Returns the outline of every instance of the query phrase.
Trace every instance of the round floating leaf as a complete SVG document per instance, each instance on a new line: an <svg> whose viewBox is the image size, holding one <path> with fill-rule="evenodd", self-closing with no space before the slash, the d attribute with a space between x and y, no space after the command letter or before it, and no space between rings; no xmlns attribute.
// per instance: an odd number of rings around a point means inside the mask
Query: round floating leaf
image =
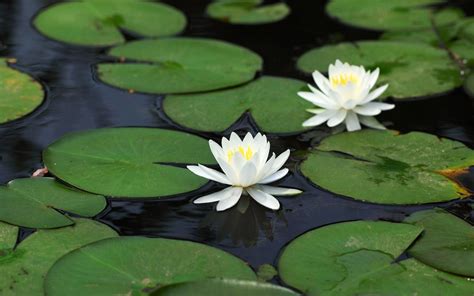
<svg viewBox="0 0 474 296"><path fill-rule="evenodd" d="M421 233L422 228L406 224L399 223L359 221L335 224L317 229L304 234L293 241L285 248L278 263L280 278L288 285L311 295L325 295L336 291L341 293L345 290L350 290L379 272L389 275L392 263L416 238Z"/></svg>
<svg viewBox="0 0 474 296"><path fill-rule="evenodd" d="M214 164L215 160L212 155L206 140L193 135L175 131L151 128L109 128L89 131L72 133L55 142L44 151L43 158L50 172L66 182L87 191L115 197L156 197L177 194L197 189L206 183L206 179L196 176L185 168L185 164Z"/></svg>
<svg viewBox="0 0 474 296"><path fill-rule="evenodd" d="M322 141L319 147L311 152L307 160L303 162L301 169L304 175L316 184L330 191L364 201L386 204L415 204L439 202L459 198L468 195L467 191L451 179L464 172L464 169L474 164L474 152L459 142L446 139L440 139L432 135L416 132L400 135L390 131L365 130L360 132L344 133L332 136Z"/></svg>
<svg viewBox="0 0 474 296"><path fill-rule="evenodd" d="M264 264L258 267L257 273L258 279L261 281L269 281L273 279L274 277L278 275L278 273L274 266L270 264Z"/></svg>
<svg viewBox="0 0 474 296"><path fill-rule="evenodd" d="M104 197L76 190L63 185L50 178L27 178L25 179L17 179L10 182L5 186L0 186L0 220L16 225L24 227L37 228L55 228L74 224L73 220L57 211L62 210L82 216L87 217L95 216L103 210L107 204Z"/></svg>
<svg viewBox="0 0 474 296"><path fill-rule="evenodd" d="M0 123L5 123L5 122L17 119L31 112L42 103L44 94L41 84L34 80L29 76L9 67L6 59L0 58Z"/></svg>
<svg viewBox="0 0 474 296"><path fill-rule="evenodd" d="M380 68L381 72L377 85L389 84L389 88L384 94L385 98L389 96L399 99L435 95L454 89L462 84L459 68L450 58L446 51L421 43L396 42L392 41L362 41L355 43L343 43L325 46L311 50L299 58L297 65L300 70L310 73L315 70L326 72L329 65L337 59L356 65L362 65L370 69Z"/></svg>
<svg viewBox="0 0 474 296"><path fill-rule="evenodd" d="M128 295L137 295L141 292L150 291L164 285L204 279L211 277L223 277L248 280L255 280L255 274L243 261L223 251L205 245L192 242L157 238L131 237L122 237L91 244L75 251L60 259L50 270L45 281L45 291L47 295Z"/></svg>
<svg viewBox="0 0 474 296"><path fill-rule="evenodd" d="M186 24L186 18L181 12L168 5L146 1L126 0L119 1L115 0L96 0L92 1L79 1L56 4L41 12L34 20L34 24L41 33L53 39L72 44L96 46L105 46L123 43L125 39L120 30L124 30L136 34L148 37L156 37L173 35L182 31Z"/></svg>
<svg viewBox="0 0 474 296"><path fill-rule="evenodd" d="M278 3L261 6L258 5L263 1L257 0L228 0L226 1L216 1L208 5L207 9L207 13L210 17L233 24L243 24L248 25L272 23L284 19L291 11L289 6L285 3Z"/></svg>
<svg viewBox="0 0 474 296"><path fill-rule="evenodd" d="M437 209L419 212L409 216L405 221L424 228L424 234L409 250L409 254L418 260L426 264L441 270L474 278L474 227L465 221L454 216L443 210Z"/></svg>
<svg viewBox="0 0 474 296"><path fill-rule="evenodd" d="M5 257L0 253L0 268L1 272L0 283L0 294L3 296L25 295L32 296L40 296L44 295L43 288L43 281L49 268L62 256L84 245L100 240L117 236L114 230L103 224L92 220L82 219L74 219L75 225L58 229L50 230L39 230L29 236L16 247L15 250ZM3 238L0 229L0 243Z"/></svg>
<svg viewBox="0 0 474 296"><path fill-rule="evenodd" d="M276 133L285 133L303 131L302 123L311 115L305 110L314 106L301 98L296 94L306 86L303 82L292 79L265 76L241 87L208 93L187 95L174 95L166 97L163 103L163 108L165 112L172 120L181 125L190 128L203 131L224 131L248 110L262 131Z"/></svg>
<svg viewBox="0 0 474 296"><path fill-rule="evenodd" d="M166 286L157 290L158 291L152 293L151 296L183 296L187 295L200 296L216 295L216 291L221 291L228 296L294 296L300 295L286 288L270 284L251 281L228 279L217 279L213 280L207 280L192 282L188 282Z"/></svg>
<svg viewBox="0 0 474 296"><path fill-rule="evenodd" d="M438 25L445 25L456 21L462 16L462 12L456 9L443 9L435 13L428 5L442 3L446 0L392 0L388 1L372 0L330 0L326 7L328 14L347 24L368 29L381 30L410 30L431 27L433 18Z"/></svg>
<svg viewBox="0 0 474 296"><path fill-rule="evenodd" d="M167 39L137 41L113 48L108 54L112 56L133 61L133 63L104 63L98 65L99 76L101 80L116 87L150 93L180 93L208 91L237 85L253 79L257 71L262 69L262 59L255 53L245 48L218 40L194 38L169 38Z"/></svg>

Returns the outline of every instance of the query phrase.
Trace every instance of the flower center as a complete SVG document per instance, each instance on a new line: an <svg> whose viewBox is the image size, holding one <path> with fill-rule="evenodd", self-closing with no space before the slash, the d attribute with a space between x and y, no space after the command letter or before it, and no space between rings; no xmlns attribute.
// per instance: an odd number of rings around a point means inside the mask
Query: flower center
<svg viewBox="0 0 474 296"><path fill-rule="evenodd" d="M236 153L240 153L246 160L250 160L252 157L254 153L250 146L248 146L246 150L243 146L239 146L238 148L234 149L229 149L227 153L228 159L228 161L231 161L233 157Z"/></svg>
<svg viewBox="0 0 474 296"><path fill-rule="evenodd" d="M358 76L351 73L340 73L342 74L335 75L331 77L331 82L333 86L344 86L348 84L349 83L357 83L359 80Z"/></svg>

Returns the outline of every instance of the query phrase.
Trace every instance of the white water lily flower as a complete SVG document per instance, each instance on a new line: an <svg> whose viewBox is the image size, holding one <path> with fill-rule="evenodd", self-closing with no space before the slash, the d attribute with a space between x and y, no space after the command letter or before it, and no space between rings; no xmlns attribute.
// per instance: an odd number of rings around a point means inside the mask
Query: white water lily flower
<svg viewBox="0 0 474 296"><path fill-rule="evenodd" d="M387 88L388 84L382 86L372 91L371 90L375 85L379 75L379 68L372 72L365 70L363 66L356 66L336 60L335 65L330 64L328 73L329 79L316 70L313 74L313 77L319 90L309 84L308 86L312 92L299 92L298 95L322 109L309 109L308 111L316 115L307 120L303 124L304 127L316 126L326 122L329 127L334 127L344 122L348 131L353 131L362 129L360 123L366 126L377 129L386 129L373 116L380 114L383 111L393 109L396 105L372 101L379 97Z"/></svg>
<svg viewBox="0 0 474 296"><path fill-rule="evenodd" d="M217 211L222 211L230 208L238 202L242 194L248 194L257 202L262 205L273 210L279 210L280 204L273 195L294 195L302 192L296 189L277 187L266 185L281 179L288 173L288 169L282 167L290 155L290 151L288 149L277 157L274 152L269 159L270 148L270 144L265 136L259 133L254 137L248 132L242 141L237 134L232 133L229 140L223 136L221 146L210 139L209 144L211 151L218 163L224 174L218 171L199 164L187 166L187 168L197 175L230 186L220 191L199 198L194 201L195 204L218 202L217 207Z"/></svg>

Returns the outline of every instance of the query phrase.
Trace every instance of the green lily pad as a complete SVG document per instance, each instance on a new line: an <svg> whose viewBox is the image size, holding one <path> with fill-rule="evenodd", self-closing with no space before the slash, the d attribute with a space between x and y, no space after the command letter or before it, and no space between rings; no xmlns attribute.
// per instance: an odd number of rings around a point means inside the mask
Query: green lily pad
<svg viewBox="0 0 474 296"><path fill-rule="evenodd" d="M93 217L102 211L106 207L107 203L104 197L80 191L63 185L50 178L27 178L25 179L17 179L9 182L7 186L0 186L0 220L12 224L24 227L37 228L56 228L74 224L74 220L56 210L61 210L85 217Z"/></svg>
<svg viewBox="0 0 474 296"><path fill-rule="evenodd" d="M313 230L299 237L290 243L284 250L279 261L280 278L288 285L298 289L306 295L336 295L340 296L367 295L387 295L408 296L417 295L421 296L442 295L471 295L474 288L474 283L468 279L439 271L413 259L396 262L396 260L421 232L423 228L401 223L357 221L334 224Z"/></svg>
<svg viewBox="0 0 474 296"><path fill-rule="evenodd" d="M214 164L215 160L210 151L206 140L190 134L168 130L152 128L108 128L89 131L76 132L67 135L51 145L44 151L43 156L44 163L55 176L74 186L87 191L114 197L127 197L131 198L146 197L158 197L187 192L198 188L205 184L206 180L193 174L182 165L199 163L204 164Z"/></svg>
<svg viewBox="0 0 474 296"><path fill-rule="evenodd" d="M19 230L19 228L15 226L6 223L0 222L0 262L2 261L2 257L5 257L11 253L16 243Z"/></svg>
<svg viewBox="0 0 474 296"><path fill-rule="evenodd" d="M264 264L258 267L257 273L258 279L261 281L269 281L273 279L274 277L278 275L278 273L274 266L270 264Z"/></svg>
<svg viewBox="0 0 474 296"><path fill-rule="evenodd" d="M43 281L49 268L61 257L69 252L89 243L108 238L117 236L116 232L104 224L91 220L74 218L75 225L73 226L49 230L39 230L29 236L23 241L13 250L5 256L0 253L0 268L1 272L0 283L0 294L3 296L13 296L17 295L40 296L44 295L43 288ZM10 225L11 232L16 232L18 228ZM0 229L0 243L4 238L3 232Z"/></svg>
<svg viewBox="0 0 474 296"><path fill-rule="evenodd" d="M370 279L374 273L383 272L391 266L393 261L412 243L421 232L422 228L407 224L382 222L357 221L335 224L310 231L292 241L284 250L279 260L278 265L280 278L288 285L311 295L325 295L332 291L342 292L355 287L366 279Z"/></svg>
<svg viewBox="0 0 474 296"><path fill-rule="evenodd" d="M409 250L409 254L418 260L428 265L444 271L474 278L474 226L441 209L434 209L415 213L404 221L424 228L424 234Z"/></svg>
<svg viewBox="0 0 474 296"><path fill-rule="evenodd" d="M174 35L182 31L186 25L186 18L181 12L170 6L149 1L125 0L90 0L88 1L77 1L55 4L40 13L34 20L35 27L43 34L50 38L64 42L80 45L99 46L107 46L126 42L121 30L148 37L157 37Z"/></svg>
<svg viewBox="0 0 474 296"><path fill-rule="evenodd" d="M284 19L291 11L290 7L285 2L259 6L263 2L260 0L221 0L219 1L215 1L208 5L207 9L207 13L210 17L233 24L242 24L249 25L273 23Z"/></svg>
<svg viewBox="0 0 474 296"><path fill-rule="evenodd" d="M13 69L8 66L8 60L0 57L0 123L3 123L20 118L30 113L42 103L44 94L41 84L34 80L28 75Z"/></svg>
<svg viewBox="0 0 474 296"><path fill-rule="evenodd" d="M215 277L233 278L247 280L255 280L255 274L243 261L223 251L201 244L185 241L156 238L132 237L122 237L102 241L83 247L70 253L59 260L50 270L45 280L45 291L47 295L128 295L142 295L143 292L150 291L164 285L205 279Z"/></svg>
<svg viewBox="0 0 474 296"><path fill-rule="evenodd" d="M154 296L187 296L185 295L201 296L216 295L216 291L221 291L228 296L294 296L300 295L286 288L270 284L252 281L229 279L216 279L212 280L207 280L192 282L188 282L166 286L157 290L149 295Z"/></svg>
<svg viewBox="0 0 474 296"><path fill-rule="evenodd" d="M336 59L356 65L362 65L370 69L380 68L381 73L377 85L390 84L383 97L392 97L396 99L403 99L417 97L426 97L446 92L463 84L458 66L453 62L446 51L421 43L415 43L388 41L363 41L354 43L342 43L335 45L329 45L311 50L299 58L297 64L298 68L307 73L311 73L316 70L323 72L327 71L329 64L333 63Z"/></svg>
<svg viewBox="0 0 474 296"><path fill-rule="evenodd" d="M474 152L461 143L446 139L441 139L429 134L416 132L400 135L392 131L365 130L357 132L338 134L325 139L309 156L302 164L302 173L319 186L335 193L351 197L355 199L369 202L385 204L419 204L446 201L469 195L467 191L452 180L470 166L474 164Z"/></svg>
<svg viewBox="0 0 474 296"><path fill-rule="evenodd" d="M303 131L302 123L311 115L305 110L314 106L301 98L296 94L305 87L305 83L301 81L292 79L264 76L252 82L240 87L202 94L180 95L167 96L163 102L163 110L173 121L183 126L197 130L206 131L224 131L240 118L244 112L249 111L261 130L273 133L286 133Z"/></svg>
<svg viewBox="0 0 474 296"><path fill-rule="evenodd" d="M133 63L103 63L98 65L99 78L106 83L120 88L148 93L182 93L208 91L238 85L253 79L255 75L262 67L262 59L255 53L245 48L225 42L211 39L189 38L168 38L157 40L147 40L132 42L114 48L109 51L109 55L128 61L133 61Z"/></svg>
<svg viewBox="0 0 474 296"><path fill-rule="evenodd" d="M436 12L429 5L442 3L446 0L392 0L388 1L372 0L330 0L326 7L326 10L328 14L342 22L351 25L368 29L381 30L408 30L424 28L430 28L432 25L432 18L439 25L445 25L456 21L462 16L462 12L457 9L443 9Z"/></svg>

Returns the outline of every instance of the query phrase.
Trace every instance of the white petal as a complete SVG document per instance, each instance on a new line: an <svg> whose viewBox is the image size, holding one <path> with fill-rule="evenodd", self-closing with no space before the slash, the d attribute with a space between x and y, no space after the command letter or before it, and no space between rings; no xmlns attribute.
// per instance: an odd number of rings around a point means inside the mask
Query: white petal
<svg viewBox="0 0 474 296"><path fill-rule="evenodd" d="M221 146L220 146L215 142L211 140L209 140L209 145L211 152L216 159L219 157L221 158L225 158L225 155L223 150Z"/></svg>
<svg viewBox="0 0 474 296"><path fill-rule="evenodd" d="M369 89L373 88L376 83L379 76L380 71L378 67L377 69L374 70L370 75L368 83L369 83Z"/></svg>
<svg viewBox="0 0 474 296"><path fill-rule="evenodd" d="M314 114L319 114L325 111L325 109L306 109L306 111L307 111Z"/></svg>
<svg viewBox="0 0 474 296"><path fill-rule="evenodd" d="M318 87L323 93L327 93L327 92L329 88L329 80L323 75L318 71L314 71L312 75L315 82Z"/></svg>
<svg viewBox="0 0 474 296"><path fill-rule="evenodd" d="M253 144L254 140L254 139L251 133L249 131L245 136L243 140L243 145L244 147L251 146Z"/></svg>
<svg viewBox="0 0 474 296"><path fill-rule="evenodd" d="M222 170L227 177L230 182L234 185L238 183L239 181L239 177L237 173L233 167L227 162L223 159L219 157L215 159L217 160L217 161Z"/></svg>
<svg viewBox="0 0 474 296"><path fill-rule="evenodd" d="M223 184L232 185L231 183L225 175L213 169L208 168L199 164L196 166L190 165L186 167L195 174L197 175Z"/></svg>
<svg viewBox="0 0 474 296"><path fill-rule="evenodd" d="M242 187L246 187L252 185L256 183L256 179L257 171L255 165L251 162L247 162L243 167L240 173L240 184Z"/></svg>
<svg viewBox="0 0 474 296"><path fill-rule="evenodd" d="M345 109L341 109L339 110L328 120L327 124L329 127L333 127L338 125L343 122L346 116L347 112Z"/></svg>
<svg viewBox="0 0 474 296"><path fill-rule="evenodd" d="M368 116L359 116L359 119L362 124L371 128L383 130L387 129L374 117Z"/></svg>
<svg viewBox="0 0 474 296"><path fill-rule="evenodd" d="M388 88L388 84L386 84L376 89L368 94L368 96L359 104L364 104L369 102L377 98Z"/></svg>
<svg viewBox="0 0 474 296"><path fill-rule="evenodd" d="M242 141L238 135L234 132L232 132L230 137L230 141L231 147L235 147L242 146Z"/></svg>
<svg viewBox="0 0 474 296"><path fill-rule="evenodd" d="M235 153L232 158L231 163L232 167L234 168L238 175L239 175L241 170L243 166L246 162L246 160L243 155L239 153Z"/></svg>
<svg viewBox="0 0 474 296"><path fill-rule="evenodd" d="M290 151L288 148L287 150L278 156L275 160L270 168L266 171L264 173L261 177L265 178L273 174L277 171L285 164L288 159L290 155Z"/></svg>
<svg viewBox="0 0 474 296"><path fill-rule="evenodd" d="M358 114L364 115L367 116L372 116L380 114L382 110L376 106L372 105L370 104L372 103L366 103L368 104L357 106L354 108L354 112Z"/></svg>
<svg viewBox="0 0 474 296"><path fill-rule="evenodd" d="M276 198L271 195L267 193L254 188L247 188L246 190L252 198L260 204L268 208L273 210L277 210L280 208L280 204Z"/></svg>
<svg viewBox="0 0 474 296"><path fill-rule="evenodd" d="M283 169L278 171L273 174L266 177L258 182L260 184L266 184L274 182L278 180L279 180L285 176L286 176L289 171L287 168L285 168Z"/></svg>
<svg viewBox="0 0 474 296"><path fill-rule="evenodd" d="M233 188L234 187L228 187L220 191L207 195L201 197L193 201L194 204L199 204L216 202L227 198L231 196Z"/></svg>
<svg viewBox="0 0 474 296"><path fill-rule="evenodd" d="M358 118L358 117L354 112L350 111L347 114L345 122L346 123L346 127L348 131L353 131L360 130L361 128Z"/></svg>
<svg viewBox="0 0 474 296"><path fill-rule="evenodd" d="M335 104L331 104L327 102L329 101L323 98L319 95L312 92L298 92L297 94L304 99L312 103L317 106L324 108L333 108Z"/></svg>
<svg viewBox="0 0 474 296"><path fill-rule="evenodd" d="M216 208L217 211L223 211L228 209L234 206L239 200L241 196L242 192L242 188L240 187L232 187L231 194L228 198L219 201Z"/></svg>
<svg viewBox="0 0 474 296"><path fill-rule="evenodd" d="M256 185L255 188L256 188L271 195L283 196L286 195L294 195L302 193L302 191L298 189L288 188L279 187L264 185Z"/></svg>
<svg viewBox="0 0 474 296"><path fill-rule="evenodd" d="M383 111L390 110L396 107L395 106L394 104L383 103L381 102L371 102L366 104L367 105L373 106L377 108L378 108Z"/></svg>
<svg viewBox="0 0 474 296"><path fill-rule="evenodd" d="M337 112L336 110L325 110L325 111L321 113L310 118L304 122L303 123L302 125L306 127L315 126L317 126L325 122Z"/></svg>

